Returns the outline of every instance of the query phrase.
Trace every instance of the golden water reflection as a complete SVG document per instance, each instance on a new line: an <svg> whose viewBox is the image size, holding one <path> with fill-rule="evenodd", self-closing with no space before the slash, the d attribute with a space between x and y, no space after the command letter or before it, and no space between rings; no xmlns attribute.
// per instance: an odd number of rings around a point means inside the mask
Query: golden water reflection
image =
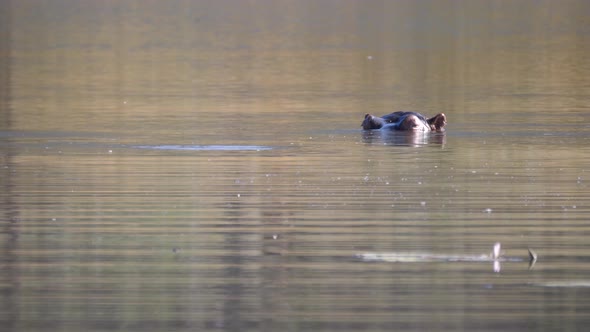
<svg viewBox="0 0 590 332"><path fill-rule="evenodd" d="M234 331L286 330L579 330L587 325L588 225L590 191L588 187L588 125L584 122L589 92L587 2L390 1L250 2L26 1L0 3L1 57L0 68L0 228L0 285L4 300L0 302L0 319L7 330L122 331L201 330ZM450 121L446 133L418 134L360 131L364 113L384 114L409 108L431 115L443 111ZM486 254L500 241L506 256L519 259L503 262L499 274L488 261L364 261L358 254L420 252L433 257L468 257ZM538 262L529 270L528 247L538 253Z"/></svg>

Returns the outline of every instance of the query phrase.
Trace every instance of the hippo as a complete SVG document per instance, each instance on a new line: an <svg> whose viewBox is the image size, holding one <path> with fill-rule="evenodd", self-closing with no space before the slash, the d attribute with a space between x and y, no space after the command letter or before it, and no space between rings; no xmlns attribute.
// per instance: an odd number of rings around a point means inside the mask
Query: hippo
<svg viewBox="0 0 590 332"><path fill-rule="evenodd" d="M408 131L419 131L423 132L436 131L440 132L443 131L446 124L446 116L442 113L440 113L431 118L427 118L420 113L409 111L400 111L379 117L370 114L366 114L361 126L362 126L364 130L379 129L405 130Z"/></svg>

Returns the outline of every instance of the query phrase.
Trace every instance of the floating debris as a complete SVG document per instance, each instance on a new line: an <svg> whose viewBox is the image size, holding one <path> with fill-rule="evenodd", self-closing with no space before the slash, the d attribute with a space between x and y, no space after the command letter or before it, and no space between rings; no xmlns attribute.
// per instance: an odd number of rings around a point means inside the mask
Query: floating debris
<svg viewBox="0 0 590 332"><path fill-rule="evenodd" d="M478 255L452 255L423 252L386 252L382 253L374 252L360 253L355 256L364 261L376 261L396 263L433 262L490 262L494 264L493 268L494 272L500 272L501 269L500 262L522 262L526 259L519 257L512 257L504 256L504 252L501 251L501 243L498 242L494 244L491 253ZM529 248L529 270L537 260L537 255L533 250Z"/></svg>

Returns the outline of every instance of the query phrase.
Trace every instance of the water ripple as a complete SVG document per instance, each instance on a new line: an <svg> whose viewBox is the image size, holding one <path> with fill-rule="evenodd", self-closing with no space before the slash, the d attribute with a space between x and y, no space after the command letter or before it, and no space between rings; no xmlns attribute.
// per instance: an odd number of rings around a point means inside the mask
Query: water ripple
<svg viewBox="0 0 590 332"><path fill-rule="evenodd" d="M134 148L144 149L159 150L186 151L262 151L271 150L274 148L269 146L249 145L141 145L139 146L134 146Z"/></svg>

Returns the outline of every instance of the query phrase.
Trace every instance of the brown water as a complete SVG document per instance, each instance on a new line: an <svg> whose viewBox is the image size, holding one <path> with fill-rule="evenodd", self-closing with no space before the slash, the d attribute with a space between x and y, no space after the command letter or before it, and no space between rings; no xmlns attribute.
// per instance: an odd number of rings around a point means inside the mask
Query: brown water
<svg viewBox="0 0 590 332"><path fill-rule="evenodd" d="M586 1L125 1L18 1L0 3L0 251L0 321L3 331L222 331L583 330L590 324L590 79L590 3ZM415 135L361 131L359 125L365 113L383 114L408 109L431 115L444 111L450 123L445 134ZM443 259L488 254L495 242L501 242L509 261L498 262L499 273L489 260ZM403 261L365 260L363 254L387 257L406 254L416 259ZM528 247L537 252L539 260L529 269Z"/></svg>

